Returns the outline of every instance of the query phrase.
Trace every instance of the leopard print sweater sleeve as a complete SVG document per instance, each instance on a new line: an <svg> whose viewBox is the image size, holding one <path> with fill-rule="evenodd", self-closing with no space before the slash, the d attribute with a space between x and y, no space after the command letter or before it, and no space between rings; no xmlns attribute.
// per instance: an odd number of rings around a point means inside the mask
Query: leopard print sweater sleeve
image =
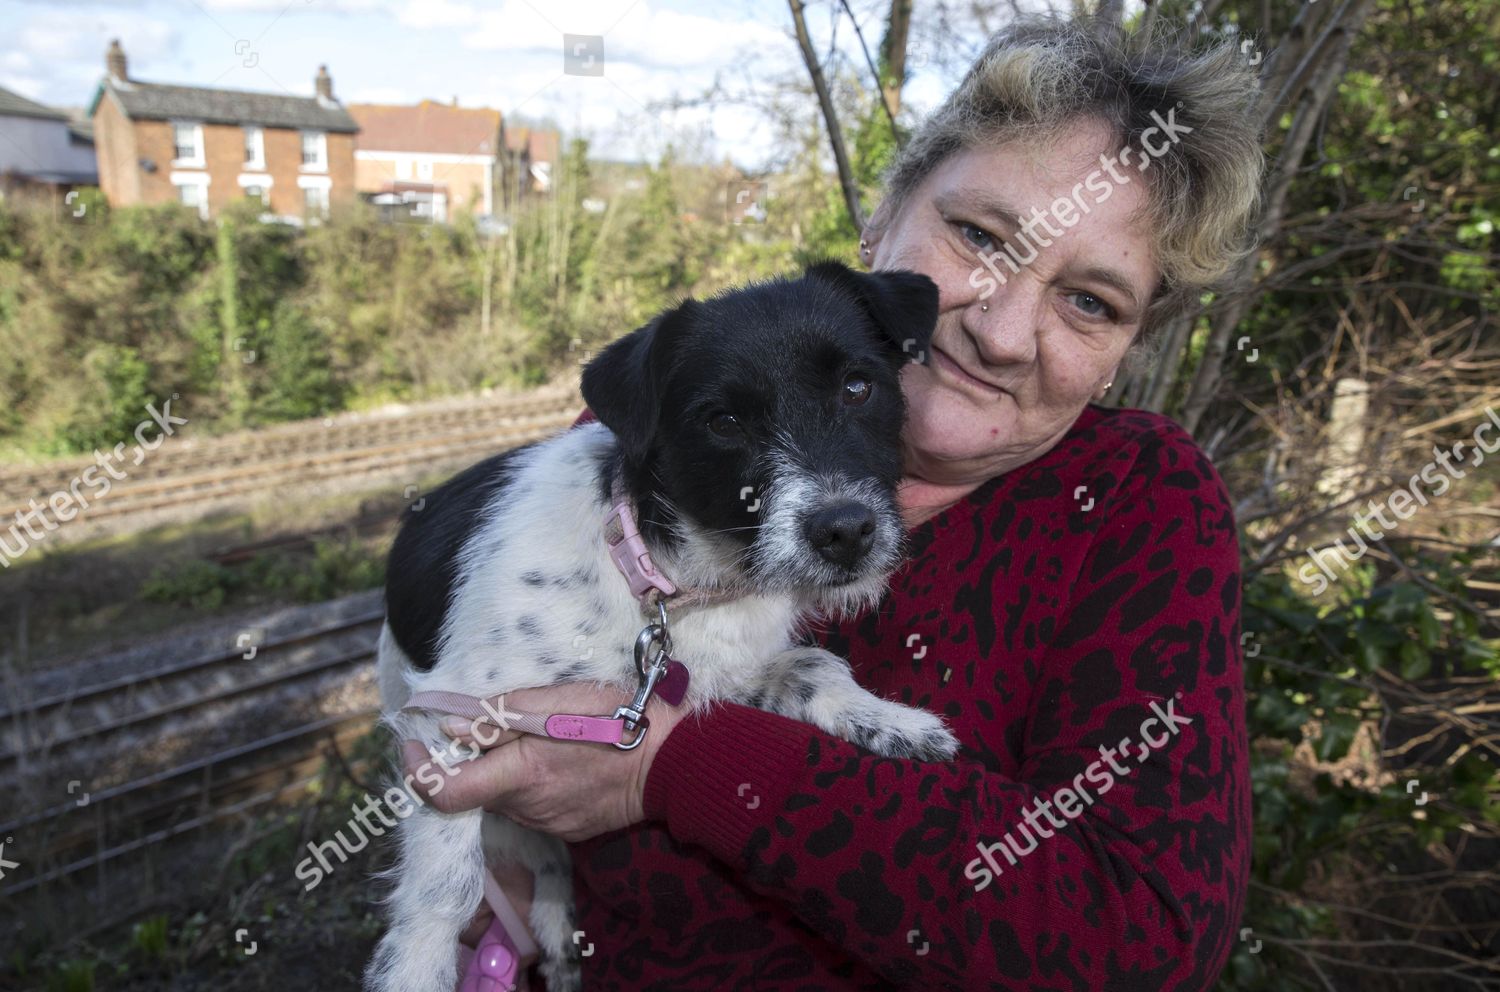
<svg viewBox="0 0 1500 992"><path fill-rule="evenodd" d="M1055 448L1037 461L994 479L911 534L913 552L878 609L818 635L825 646L850 660L860 683L883 695L942 714L963 745L958 761L938 764L880 758L802 724L746 707L725 705L676 727L657 757L646 787L648 823L574 847L580 929L600 951L583 959L587 989L692 989L1199 990L1211 987L1232 946L1247 885L1250 847L1249 781L1239 638L1240 577L1236 530L1226 492L1211 463L1179 427L1158 415L1089 407Z"/></svg>

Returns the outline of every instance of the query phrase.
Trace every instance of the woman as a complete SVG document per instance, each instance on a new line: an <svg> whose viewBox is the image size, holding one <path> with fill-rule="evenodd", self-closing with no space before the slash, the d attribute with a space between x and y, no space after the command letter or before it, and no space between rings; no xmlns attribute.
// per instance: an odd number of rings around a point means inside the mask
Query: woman
<svg viewBox="0 0 1500 992"><path fill-rule="evenodd" d="M796 721L729 704L689 720L658 702L645 746L627 753L514 735L451 781L434 802L447 811L482 805L573 842L581 950L587 989L1208 989L1235 941L1248 876L1250 808L1240 660L1238 547L1229 502L1215 470L1182 429L1162 416L1094 407L1120 369L1242 252L1263 163L1252 114L1256 82L1230 46L1194 58L1159 50L1127 55L1075 23L1024 23L994 39L947 102L924 123L898 158L860 249L866 265L922 271L940 286L941 312L928 361L906 367L906 476L900 492L913 554L879 609L818 635L875 692L943 714L963 745L958 761L941 765L879 759ZM520 709L608 713L618 693L565 685L510 695ZM412 769L427 756L409 746Z"/></svg>

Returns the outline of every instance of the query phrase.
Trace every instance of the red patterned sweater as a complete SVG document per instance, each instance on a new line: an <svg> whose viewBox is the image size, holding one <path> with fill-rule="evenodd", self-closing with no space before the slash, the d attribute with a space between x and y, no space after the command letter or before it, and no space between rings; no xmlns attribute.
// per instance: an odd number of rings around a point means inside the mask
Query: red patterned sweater
<svg viewBox="0 0 1500 992"><path fill-rule="evenodd" d="M962 501L909 532L912 552L878 609L814 635L828 649L850 660L859 682L878 694L942 714L963 745L958 761L935 764L879 758L801 723L738 705L723 705L676 727L656 757L645 790L646 823L573 846L579 927L594 951L583 959L586 990L700 990L1201 990L1212 986L1231 949L1245 898L1250 852L1250 793L1239 640L1240 583L1237 535L1226 491L1210 462L1178 424L1158 415L1089 406L1055 448L1032 463L986 482Z"/></svg>

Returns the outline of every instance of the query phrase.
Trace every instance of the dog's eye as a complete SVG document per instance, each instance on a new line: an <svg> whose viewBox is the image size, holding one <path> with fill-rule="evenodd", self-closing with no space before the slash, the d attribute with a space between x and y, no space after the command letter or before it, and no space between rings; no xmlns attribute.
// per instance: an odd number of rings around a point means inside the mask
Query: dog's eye
<svg viewBox="0 0 1500 992"><path fill-rule="evenodd" d="M851 376L844 381L842 391L842 400L845 405L856 406L864 404L870 397L873 388L871 383L866 379L856 376Z"/></svg>
<svg viewBox="0 0 1500 992"><path fill-rule="evenodd" d="M708 423L709 429L716 435L727 438L739 438L743 436L743 429L739 421L732 414L720 412L710 417Z"/></svg>

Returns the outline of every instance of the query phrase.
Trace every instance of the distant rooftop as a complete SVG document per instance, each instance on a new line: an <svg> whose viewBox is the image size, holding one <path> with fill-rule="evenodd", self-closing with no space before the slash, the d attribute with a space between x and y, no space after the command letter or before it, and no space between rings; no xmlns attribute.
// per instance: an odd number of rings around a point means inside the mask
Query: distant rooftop
<svg viewBox="0 0 1500 992"><path fill-rule="evenodd" d="M332 81L325 66L320 66L314 81L315 96L306 96L144 82L130 77L125 54L117 39L111 42L105 58L106 72L87 111L90 119L106 92L117 101L127 116L137 120L182 120L209 123L303 129L353 133L359 126L333 95Z"/></svg>
<svg viewBox="0 0 1500 992"><path fill-rule="evenodd" d="M139 120L190 120L211 123L306 129L350 133L358 131L359 126L341 104L319 98L236 90L149 83L133 80L123 83L108 76L101 86L117 98L128 117Z"/></svg>
<svg viewBox="0 0 1500 992"><path fill-rule="evenodd" d="M0 87L0 116L14 116L66 121L69 117L65 112L40 104L10 90Z"/></svg>
<svg viewBox="0 0 1500 992"><path fill-rule="evenodd" d="M526 151L533 162L555 162L558 158L560 139L558 132L549 129L524 126L507 128L506 141L509 149L514 152Z"/></svg>
<svg viewBox="0 0 1500 992"><path fill-rule="evenodd" d="M502 118L500 112L490 108L467 108L425 99L417 105L350 104L348 109L360 129L356 142L357 149L367 151L485 155L494 156Z"/></svg>

